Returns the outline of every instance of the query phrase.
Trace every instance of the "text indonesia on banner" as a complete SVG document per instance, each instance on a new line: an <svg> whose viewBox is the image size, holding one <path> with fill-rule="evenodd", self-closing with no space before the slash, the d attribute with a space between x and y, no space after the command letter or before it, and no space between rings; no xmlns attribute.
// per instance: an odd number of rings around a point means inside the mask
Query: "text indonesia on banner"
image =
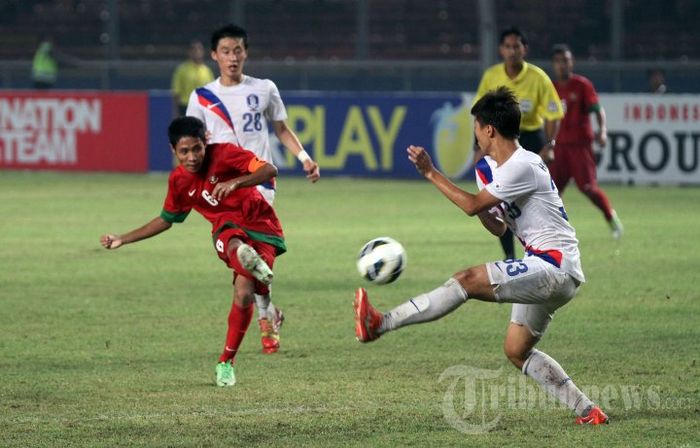
<svg viewBox="0 0 700 448"><path fill-rule="evenodd" d="M700 95L642 95L602 94L599 101L605 109L608 122L608 145L600 151L601 157L598 167L598 177L601 182L609 181L646 184L700 184Z"/></svg>
<svg viewBox="0 0 700 448"><path fill-rule="evenodd" d="M0 168L96 171L145 172L148 168L148 95L144 93L25 92L0 91Z"/></svg>

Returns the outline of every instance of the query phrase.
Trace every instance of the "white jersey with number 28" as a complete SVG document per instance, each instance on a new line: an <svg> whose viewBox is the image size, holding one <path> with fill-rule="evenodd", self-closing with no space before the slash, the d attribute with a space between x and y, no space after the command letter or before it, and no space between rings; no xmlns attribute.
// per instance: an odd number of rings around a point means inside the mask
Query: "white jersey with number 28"
<svg viewBox="0 0 700 448"><path fill-rule="evenodd" d="M257 157L269 163L273 162L269 138L270 122L287 120L287 113L276 85L270 80L256 78L244 75L241 83L234 86L223 86L218 78L212 82L193 91L190 96L186 115L196 117L204 122L207 130L212 135L208 143L234 143L255 153Z"/></svg>

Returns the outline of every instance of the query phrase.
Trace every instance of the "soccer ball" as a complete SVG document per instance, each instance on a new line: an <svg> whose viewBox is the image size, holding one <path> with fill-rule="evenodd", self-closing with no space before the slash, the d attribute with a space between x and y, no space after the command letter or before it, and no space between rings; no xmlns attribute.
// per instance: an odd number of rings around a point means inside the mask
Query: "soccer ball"
<svg viewBox="0 0 700 448"><path fill-rule="evenodd" d="M380 237L367 242L362 248L358 256L357 267L360 274L369 281L376 284L387 284L396 280L400 275L406 265L407 259L405 251L402 245L394 239L387 237Z"/></svg>

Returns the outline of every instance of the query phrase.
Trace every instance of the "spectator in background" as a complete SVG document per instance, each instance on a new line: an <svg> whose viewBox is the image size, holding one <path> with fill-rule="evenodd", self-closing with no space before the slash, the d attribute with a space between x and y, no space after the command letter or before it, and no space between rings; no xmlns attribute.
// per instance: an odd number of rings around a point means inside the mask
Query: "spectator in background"
<svg viewBox="0 0 700 448"><path fill-rule="evenodd" d="M56 81L58 72L58 66L53 54L53 41L49 38L45 38L40 43L33 57L31 77L34 89L49 89L53 87Z"/></svg>
<svg viewBox="0 0 700 448"><path fill-rule="evenodd" d="M648 70L648 79L650 92L656 94L663 94L667 92L667 87L665 83L665 73L663 69L658 68Z"/></svg>
<svg viewBox="0 0 700 448"><path fill-rule="evenodd" d="M174 72L172 80L172 92L174 100L174 112L176 116L185 116L190 95L193 90L214 80L213 73L209 67L204 64L204 56L205 54L203 44L196 40L191 42L188 54L188 60L180 64Z"/></svg>
<svg viewBox="0 0 700 448"><path fill-rule="evenodd" d="M514 93L518 101L521 113L521 119L518 140L520 147L540 155L545 162L550 162L554 156L555 140L563 114L562 105L550 78L542 69L525 61L528 47L528 43L524 33L514 26L501 32L499 44L499 52L503 62L487 69L482 76L474 100L474 104L489 91L493 91L502 86L506 87ZM506 260L515 258L513 234L508 228L500 238ZM475 162L483 155L475 141Z"/></svg>
<svg viewBox="0 0 700 448"><path fill-rule="evenodd" d="M622 238L623 226L605 193L597 184L595 155L593 149L593 138L602 147L606 146L607 136L605 111L599 103L597 93L591 81L580 75L573 73L574 59L569 47L563 44L555 45L552 52L553 68L555 76L554 85L564 106L565 114L558 133L554 160L550 167L551 176L561 196L572 176L579 190L590 199L593 204L602 211L615 239ZM596 118L598 130L594 137L589 116L592 112Z"/></svg>

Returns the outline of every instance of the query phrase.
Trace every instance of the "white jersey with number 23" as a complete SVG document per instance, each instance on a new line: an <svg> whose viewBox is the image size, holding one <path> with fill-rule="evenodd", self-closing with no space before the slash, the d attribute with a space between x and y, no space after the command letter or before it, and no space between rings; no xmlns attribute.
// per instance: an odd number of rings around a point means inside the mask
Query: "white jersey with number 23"
<svg viewBox="0 0 700 448"><path fill-rule="evenodd" d="M500 166L487 155L476 164L476 176L479 189L484 189L502 201L501 206L506 223L522 243L527 256L536 256L566 272L580 282L584 282L585 278L581 266L578 244L574 229L569 223L563 203L553 182L547 167L538 155L519 147L509 159Z"/></svg>

